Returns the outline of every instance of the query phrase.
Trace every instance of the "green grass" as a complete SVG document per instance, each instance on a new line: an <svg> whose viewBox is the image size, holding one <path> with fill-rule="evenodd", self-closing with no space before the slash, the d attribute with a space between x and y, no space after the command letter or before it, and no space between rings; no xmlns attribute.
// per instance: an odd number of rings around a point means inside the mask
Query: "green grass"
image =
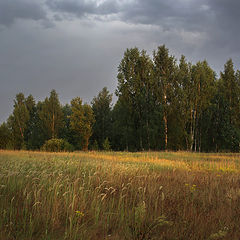
<svg viewBox="0 0 240 240"><path fill-rule="evenodd" d="M239 240L240 232L240 154L210 154L179 152L159 152L127 153L123 152L53 153L0 151L0 239L7 240L28 240L33 239L40 240L67 239L71 240L106 239L132 239L141 240L150 239L179 240L234 239Z"/></svg>

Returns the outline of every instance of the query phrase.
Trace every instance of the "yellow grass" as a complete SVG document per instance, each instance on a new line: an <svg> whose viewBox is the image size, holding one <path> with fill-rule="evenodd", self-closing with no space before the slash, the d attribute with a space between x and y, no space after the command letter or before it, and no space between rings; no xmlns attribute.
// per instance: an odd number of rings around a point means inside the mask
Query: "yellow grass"
<svg viewBox="0 0 240 240"><path fill-rule="evenodd" d="M240 154L211 154L180 152L148 152L138 153L116 152L90 152L56 153L18 151L0 151L0 239L6 240L16 239L23 240L34 239L38 240L43 239L134 239L138 240L151 239L191 239L195 240L216 239L228 239L239 240L240 232L240 174Z"/></svg>

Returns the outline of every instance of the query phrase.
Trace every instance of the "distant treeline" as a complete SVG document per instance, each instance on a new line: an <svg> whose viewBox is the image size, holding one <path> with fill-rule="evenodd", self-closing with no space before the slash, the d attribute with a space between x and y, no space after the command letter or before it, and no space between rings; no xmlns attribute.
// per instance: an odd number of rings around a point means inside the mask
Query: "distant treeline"
<svg viewBox="0 0 240 240"><path fill-rule="evenodd" d="M206 61L200 61L195 64L189 63L183 55L179 61L169 54L169 50L163 45L158 47L153 53L152 59L145 51L141 51L137 48L127 49L119 65L117 78L118 82L116 93L118 98L115 105L112 104L112 96L106 87L92 100L91 105L83 104L81 98L73 98L70 104L62 106L59 101L58 95L55 90L51 91L50 96L43 101L36 103L32 95L25 97L22 93L16 94L13 111L6 122L0 126L0 149L21 149L36 150L40 149L49 150L53 144L60 146L59 150L125 150L129 151L158 150L217 151L229 151L238 152L240 148L240 71L235 71L232 60L228 60L224 66L224 71L220 73L219 78Z"/></svg>

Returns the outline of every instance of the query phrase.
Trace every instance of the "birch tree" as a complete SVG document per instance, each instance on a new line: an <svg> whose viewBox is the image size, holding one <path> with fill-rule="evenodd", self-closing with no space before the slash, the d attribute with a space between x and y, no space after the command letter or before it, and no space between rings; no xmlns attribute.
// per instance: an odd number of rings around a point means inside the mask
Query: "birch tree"
<svg viewBox="0 0 240 240"><path fill-rule="evenodd" d="M58 138L60 129L63 127L63 114L59 100L58 95L55 90L51 90L50 97L45 99L45 100L41 105L41 109L39 112L39 117L42 122L43 128L45 128L47 133L48 139L53 138Z"/></svg>

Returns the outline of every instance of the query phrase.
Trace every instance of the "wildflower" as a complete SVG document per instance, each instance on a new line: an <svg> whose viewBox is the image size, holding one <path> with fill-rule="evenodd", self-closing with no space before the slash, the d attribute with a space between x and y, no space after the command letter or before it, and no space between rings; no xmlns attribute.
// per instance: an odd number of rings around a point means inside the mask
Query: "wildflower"
<svg viewBox="0 0 240 240"><path fill-rule="evenodd" d="M191 189L189 190L193 193L196 189L196 185L192 185Z"/></svg>
<svg viewBox="0 0 240 240"><path fill-rule="evenodd" d="M84 217L84 213L80 211L75 211L76 215L80 217Z"/></svg>

